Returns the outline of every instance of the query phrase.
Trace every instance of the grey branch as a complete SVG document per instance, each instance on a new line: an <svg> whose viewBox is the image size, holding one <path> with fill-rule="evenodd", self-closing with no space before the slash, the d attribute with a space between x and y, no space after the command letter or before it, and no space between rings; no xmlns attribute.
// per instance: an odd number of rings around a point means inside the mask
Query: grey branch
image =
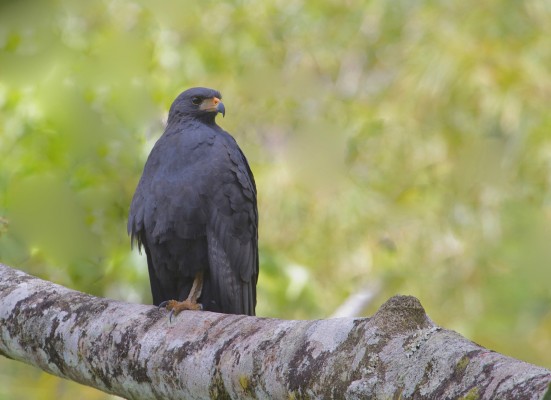
<svg viewBox="0 0 551 400"><path fill-rule="evenodd" d="M337 309L331 316L332 318L355 317L361 315L364 309L366 309L381 291L381 285L380 281L375 281L363 286L357 291L351 294Z"/></svg>
<svg viewBox="0 0 551 400"><path fill-rule="evenodd" d="M396 296L387 301L372 318L348 318L308 321L293 321L189 311L182 312L170 323L165 311L152 306L132 304L90 296L34 277L0 264L0 354L38 367L52 374L130 399L148 399L269 398L274 399L333 398L360 399L371 398L434 399L457 398L541 399L550 388L551 371L507 357L481 347L454 332L436 326L427 316L418 300L409 296Z"/></svg>

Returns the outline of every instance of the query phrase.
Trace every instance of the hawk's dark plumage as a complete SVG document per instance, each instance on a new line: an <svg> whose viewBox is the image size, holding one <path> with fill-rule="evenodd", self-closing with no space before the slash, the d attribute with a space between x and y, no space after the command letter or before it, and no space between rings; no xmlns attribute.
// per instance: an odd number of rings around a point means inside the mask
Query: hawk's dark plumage
<svg viewBox="0 0 551 400"><path fill-rule="evenodd" d="M166 129L151 151L131 204L128 225L128 231L134 241L145 248L154 304L158 305L166 300L186 300L197 272L204 271L203 287L199 300L205 310L227 313L255 315L256 287L258 275L258 218L255 181L247 161L233 137L214 123L217 112L225 112L219 92L205 88L192 88L180 94L171 106Z"/></svg>

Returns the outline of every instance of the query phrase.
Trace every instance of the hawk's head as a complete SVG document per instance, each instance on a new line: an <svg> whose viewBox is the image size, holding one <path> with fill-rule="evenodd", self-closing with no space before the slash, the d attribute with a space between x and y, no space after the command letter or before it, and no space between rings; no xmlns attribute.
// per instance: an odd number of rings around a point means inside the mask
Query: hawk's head
<svg viewBox="0 0 551 400"><path fill-rule="evenodd" d="M168 118L169 122L174 118L193 118L202 120L208 122L214 122L215 117L219 112L225 115L225 109L224 105L221 101L222 96L219 91L212 89L200 87L196 87L187 90L181 93L174 101L170 109Z"/></svg>

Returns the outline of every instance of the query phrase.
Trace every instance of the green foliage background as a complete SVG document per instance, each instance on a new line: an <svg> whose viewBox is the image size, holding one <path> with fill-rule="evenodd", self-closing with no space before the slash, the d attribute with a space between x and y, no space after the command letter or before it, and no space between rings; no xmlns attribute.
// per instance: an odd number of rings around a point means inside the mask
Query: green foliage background
<svg viewBox="0 0 551 400"><path fill-rule="evenodd" d="M551 367L551 70L551 4L548 0L504 1L355 0L173 1L20 1L2 1L0 12L0 261L36 275L88 293L136 302L150 302L145 260L130 249L125 225L129 204L148 152L163 130L163 120L174 97L189 86L217 87L223 94L228 114L218 122L235 136L250 160L259 189L261 261L257 314L283 318L325 318L351 294L369 282L380 282L382 290L366 315L396 292L417 296L437 323L456 330L484 346L533 363ZM104 399L110 396L50 376L16 362L2 359L0 363L0 399Z"/></svg>

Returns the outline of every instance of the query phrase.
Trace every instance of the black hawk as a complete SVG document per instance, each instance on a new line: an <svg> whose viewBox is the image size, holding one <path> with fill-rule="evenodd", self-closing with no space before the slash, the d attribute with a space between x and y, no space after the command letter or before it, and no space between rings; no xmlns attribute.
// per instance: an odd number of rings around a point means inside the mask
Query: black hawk
<svg viewBox="0 0 551 400"><path fill-rule="evenodd" d="M188 309L195 310L201 309L223 313L255 315L256 287L259 269L258 258L258 217L255 181L246 158L233 137L216 124L215 118L218 113L226 114L219 91L206 88L192 88L180 94L170 108L166 129L151 151L146 163L131 204L127 229L132 241L145 249L154 304L164 306L173 313Z"/></svg>

